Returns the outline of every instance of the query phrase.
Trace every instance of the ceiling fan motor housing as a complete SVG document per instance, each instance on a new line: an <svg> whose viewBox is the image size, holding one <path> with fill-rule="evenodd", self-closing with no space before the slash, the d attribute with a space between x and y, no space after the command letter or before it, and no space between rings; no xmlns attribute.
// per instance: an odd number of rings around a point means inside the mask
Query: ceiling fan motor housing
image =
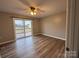
<svg viewBox="0 0 79 59"><path fill-rule="evenodd" d="M30 8L33 12L35 9L35 8L31 6Z"/></svg>

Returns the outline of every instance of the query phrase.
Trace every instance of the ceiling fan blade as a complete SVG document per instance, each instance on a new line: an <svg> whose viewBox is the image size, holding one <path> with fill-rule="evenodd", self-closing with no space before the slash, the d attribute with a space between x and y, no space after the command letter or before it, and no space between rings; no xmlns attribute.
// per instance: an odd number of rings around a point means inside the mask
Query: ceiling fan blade
<svg viewBox="0 0 79 59"><path fill-rule="evenodd" d="M29 7L32 5L26 0L19 0L20 2Z"/></svg>
<svg viewBox="0 0 79 59"><path fill-rule="evenodd" d="M23 11L27 9L25 8L14 8L14 9Z"/></svg>
<svg viewBox="0 0 79 59"><path fill-rule="evenodd" d="M38 8L37 7L37 11L41 12L45 12L45 11Z"/></svg>
<svg viewBox="0 0 79 59"><path fill-rule="evenodd" d="M22 8L15 8L13 9L19 11L24 12L28 12L29 10L30 9Z"/></svg>

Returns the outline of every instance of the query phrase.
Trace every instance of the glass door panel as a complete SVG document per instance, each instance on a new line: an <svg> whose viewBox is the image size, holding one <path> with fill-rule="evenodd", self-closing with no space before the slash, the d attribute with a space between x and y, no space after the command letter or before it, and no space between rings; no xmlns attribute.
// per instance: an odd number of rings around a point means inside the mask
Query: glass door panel
<svg viewBox="0 0 79 59"><path fill-rule="evenodd" d="M15 20L15 24L16 34L16 38L20 38L24 37L24 21L22 20Z"/></svg>
<svg viewBox="0 0 79 59"><path fill-rule="evenodd" d="M29 20L25 20L25 36L29 36L32 35L32 31L31 28L32 30L31 25L31 21Z"/></svg>

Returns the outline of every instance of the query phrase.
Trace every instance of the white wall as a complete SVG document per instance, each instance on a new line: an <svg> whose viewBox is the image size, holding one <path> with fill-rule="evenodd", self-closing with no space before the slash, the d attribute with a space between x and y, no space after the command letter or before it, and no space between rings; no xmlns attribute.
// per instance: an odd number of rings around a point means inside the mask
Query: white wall
<svg viewBox="0 0 79 59"><path fill-rule="evenodd" d="M65 39L65 35L66 23L66 13L64 12L57 14L46 17L40 20L41 22L41 33L46 35L58 38L63 39Z"/></svg>
<svg viewBox="0 0 79 59"><path fill-rule="evenodd" d="M1 31L0 29L1 33L1 36L0 43L3 42L14 40L15 40L14 33L14 28L13 30L14 26L13 28L13 22L12 18L7 15L0 15L0 24L1 26L0 27Z"/></svg>

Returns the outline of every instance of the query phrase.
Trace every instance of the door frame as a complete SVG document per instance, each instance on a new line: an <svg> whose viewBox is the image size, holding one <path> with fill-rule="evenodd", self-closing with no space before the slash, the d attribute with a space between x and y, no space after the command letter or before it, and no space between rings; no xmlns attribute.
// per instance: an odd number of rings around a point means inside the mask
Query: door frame
<svg viewBox="0 0 79 59"><path fill-rule="evenodd" d="M67 4L66 15L66 38L65 49L66 47L65 52L65 57L78 57L78 52L77 54L78 50L78 45L77 47L78 43L78 36L77 38L78 34L78 27L79 25L77 24L76 23L76 19L77 21L76 16L76 0L67 0ZM76 30L77 30L77 31L76 32ZM75 54L72 54L73 53Z"/></svg>

